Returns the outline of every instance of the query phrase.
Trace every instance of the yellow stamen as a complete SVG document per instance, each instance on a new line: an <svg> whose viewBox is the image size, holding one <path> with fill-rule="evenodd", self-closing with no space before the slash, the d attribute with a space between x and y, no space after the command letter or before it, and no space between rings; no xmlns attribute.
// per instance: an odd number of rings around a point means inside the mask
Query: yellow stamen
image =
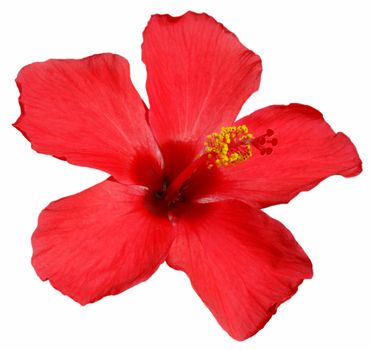
<svg viewBox="0 0 370 350"><path fill-rule="evenodd" d="M246 125L236 126L222 127L220 133L214 132L206 137L207 139L205 143L205 153L207 154L208 162L208 169L211 169L214 165L219 166L223 165L227 166L233 164L246 160L252 156L251 143L253 139L253 135L249 133Z"/></svg>

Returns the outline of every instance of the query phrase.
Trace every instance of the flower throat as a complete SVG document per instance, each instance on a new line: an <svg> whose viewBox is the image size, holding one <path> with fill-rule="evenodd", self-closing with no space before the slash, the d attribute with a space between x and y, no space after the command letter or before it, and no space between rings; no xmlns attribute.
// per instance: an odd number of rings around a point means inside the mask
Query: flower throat
<svg viewBox="0 0 370 350"><path fill-rule="evenodd" d="M270 155L278 142L276 137L272 137L275 131L268 129L263 135L256 137L249 133L246 125L223 127L219 133L215 132L207 136L204 152L179 174L169 186L165 185L165 190L160 194L168 204L172 204L182 197L182 190L197 174L202 173L202 169L211 169L216 166L217 167L234 165L248 159L252 156L252 146L258 150L261 155Z"/></svg>

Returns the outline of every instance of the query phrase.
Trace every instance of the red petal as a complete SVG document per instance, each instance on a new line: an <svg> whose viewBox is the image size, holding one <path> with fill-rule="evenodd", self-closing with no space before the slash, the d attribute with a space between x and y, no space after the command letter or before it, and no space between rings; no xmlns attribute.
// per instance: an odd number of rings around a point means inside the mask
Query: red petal
<svg viewBox="0 0 370 350"><path fill-rule="evenodd" d="M168 15L153 15L144 33L143 58L148 71L147 87L150 103L150 123L157 138L161 145L173 141L197 141L199 146L203 145L205 135L217 130L223 125L228 125L233 122L243 104L250 95L258 89L262 70L260 58L241 44L235 35L208 15L189 12L179 17L172 17Z"/></svg>
<svg viewBox="0 0 370 350"><path fill-rule="evenodd" d="M32 238L34 253L32 260L34 268L42 280L49 280L54 287L83 305L96 301L105 296L117 294L149 278L166 258L169 247L173 239L170 223L165 217L155 216L144 207L144 192L140 188L122 185L109 179L82 192L51 203L40 215L38 226Z"/></svg>
<svg viewBox="0 0 370 350"><path fill-rule="evenodd" d="M253 335L262 328L275 312L278 306L292 296L304 279L312 277L312 267L309 259L290 233L282 224L266 215L261 211L238 201L228 201L209 204L198 204L188 209L179 216L177 224L178 235L171 247L167 261L171 267L182 270L187 273L195 290L222 326L234 339L243 340Z"/></svg>
<svg viewBox="0 0 370 350"><path fill-rule="evenodd" d="M261 156L255 148L252 157L238 166L220 169L225 179L219 183L214 194L225 197L239 199L252 205L262 207L288 202L302 191L308 191L330 175L339 175L350 177L358 175L362 170L361 162L355 147L347 136L342 133L335 133L325 121L321 113L311 107L298 104L292 104L287 106L281 105L272 106L261 109L238 121L237 124L246 124L253 135L257 136L265 133L267 129L273 129L279 142L270 156Z"/></svg>
<svg viewBox="0 0 370 350"><path fill-rule="evenodd" d="M134 159L143 155L151 157L151 167L158 168L157 147L150 130L145 120L147 110L130 80L128 62L121 56L110 54L100 54L81 59L51 60L26 66L18 73L17 82L20 92L20 102L22 114L15 125L30 141L36 151L58 157L74 164L96 168L107 172L124 183L137 182L135 178L138 172L135 168Z"/></svg>

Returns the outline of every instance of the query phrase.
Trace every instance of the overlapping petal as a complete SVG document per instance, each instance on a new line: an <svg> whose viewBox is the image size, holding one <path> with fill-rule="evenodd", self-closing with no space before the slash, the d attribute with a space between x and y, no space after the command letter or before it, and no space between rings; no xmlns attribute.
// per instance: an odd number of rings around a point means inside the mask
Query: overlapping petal
<svg viewBox="0 0 370 350"><path fill-rule="evenodd" d="M137 187L122 185L111 178L82 192L51 203L40 215L38 226L32 238L32 243L34 251L32 263L36 271L42 280L49 280L54 287L83 305L96 301L105 296L119 293L145 280L151 276L166 257L170 245L173 239L172 229L168 220L164 217L152 215L145 207L145 192Z"/></svg>
<svg viewBox="0 0 370 350"><path fill-rule="evenodd" d="M220 125L228 125L233 122L243 104L250 95L258 89L261 75L261 62L259 57L240 43L236 36L208 15L189 12L179 17L172 17L168 15L153 15L144 33L143 52L143 60L147 68L147 89L151 106L149 120L157 139L163 148L168 142L172 142L171 147L176 147L176 143L199 142L198 146L203 144L203 139L205 135L219 129Z"/></svg>
<svg viewBox="0 0 370 350"><path fill-rule="evenodd" d="M160 172L160 160L156 143L146 121L147 109L133 86L130 79L128 62L121 56L110 54L100 54L81 59L51 60L26 66L19 73L17 80L20 92L20 101L22 113L15 125L30 141L36 151L62 158L73 164L92 167L105 171L125 183L146 182L137 178L137 168L138 159L143 158L142 162L146 161L149 168L153 168L156 172Z"/></svg>
<svg viewBox="0 0 370 350"><path fill-rule="evenodd" d="M204 180L203 175L198 179L194 179L194 187L193 191L198 197L205 196L239 199L256 207L263 207L288 202L300 192L309 190L326 178L333 175L341 175L346 177L357 176L362 170L362 164L355 147L349 138L341 132L335 133L325 121L321 113L312 107L299 104L291 104L289 105L275 105L261 109L238 121L237 125L246 124L254 136L263 135L267 129L273 129L279 142L270 156L262 155L255 149L251 158L235 166L219 168L211 175L213 179L211 183Z"/></svg>
<svg viewBox="0 0 370 350"><path fill-rule="evenodd" d="M171 247L167 261L171 267L184 271L189 277L194 288L221 325L231 336L238 340L244 340L259 331L275 312L278 306L293 295L303 280L312 276L312 267L309 259L288 230L280 223L259 210L238 201L225 201L221 202L194 205L177 213L176 222L177 237Z"/></svg>

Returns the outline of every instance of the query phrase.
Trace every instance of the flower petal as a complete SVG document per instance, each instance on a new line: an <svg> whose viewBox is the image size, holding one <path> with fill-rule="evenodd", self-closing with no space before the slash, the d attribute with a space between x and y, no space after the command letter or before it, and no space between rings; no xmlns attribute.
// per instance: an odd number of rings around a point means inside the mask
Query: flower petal
<svg viewBox="0 0 370 350"><path fill-rule="evenodd" d="M168 15L153 15L144 32L144 40L142 48L142 56L147 68L147 87L150 103L149 121L159 143L164 146L167 142L178 142L194 141L199 142L198 146L202 146L206 135L219 129L221 125L228 125L234 121L241 107L248 97L258 89L262 70L260 58L241 44L235 35L208 15L189 12L179 17L172 17Z"/></svg>
<svg viewBox="0 0 370 350"><path fill-rule="evenodd" d="M38 226L32 238L32 243L34 251L32 263L37 273L42 280L49 280L54 287L82 305L96 301L105 296L117 294L149 278L166 258L169 247L173 239L172 229L169 222L166 218L152 214L144 207L144 191L138 187L122 185L111 178L101 183L82 192L51 203L40 215Z"/></svg>
<svg viewBox="0 0 370 350"><path fill-rule="evenodd" d="M21 70L16 80L20 91L20 102L22 113L15 125L31 143L35 151L55 156L74 164L96 168L107 172L124 183L138 183L135 178L136 172L134 160L143 155L151 158L151 167L159 168L158 149L145 118L148 111L131 82L129 72L129 64L123 57L106 53L81 59L49 60L45 62L28 65Z"/></svg>
<svg viewBox="0 0 370 350"><path fill-rule="evenodd" d="M304 279L312 277L312 267L309 259L288 230L280 223L259 210L238 201L226 201L213 203L195 205L179 214L177 218L177 228L178 234L170 250L167 261L171 267L184 271L188 275L195 290L225 330L235 339L243 340L253 335L261 329L276 311L278 306L292 296Z"/></svg>
<svg viewBox="0 0 370 350"><path fill-rule="evenodd" d="M316 186L319 182L332 175L341 175L345 177L357 176L362 170L361 162L355 147L347 136L342 133L335 133L325 121L321 113L311 107L299 104L291 104L289 105L275 105L261 109L244 118L240 119L237 124L246 124L253 135L257 136L265 133L267 128L274 130L278 143L270 156L261 156L255 148L251 158L234 167L220 167L221 176L217 176L221 181L212 188L213 196L232 198L241 200L253 206L262 207L288 202L302 191L307 191Z"/></svg>

